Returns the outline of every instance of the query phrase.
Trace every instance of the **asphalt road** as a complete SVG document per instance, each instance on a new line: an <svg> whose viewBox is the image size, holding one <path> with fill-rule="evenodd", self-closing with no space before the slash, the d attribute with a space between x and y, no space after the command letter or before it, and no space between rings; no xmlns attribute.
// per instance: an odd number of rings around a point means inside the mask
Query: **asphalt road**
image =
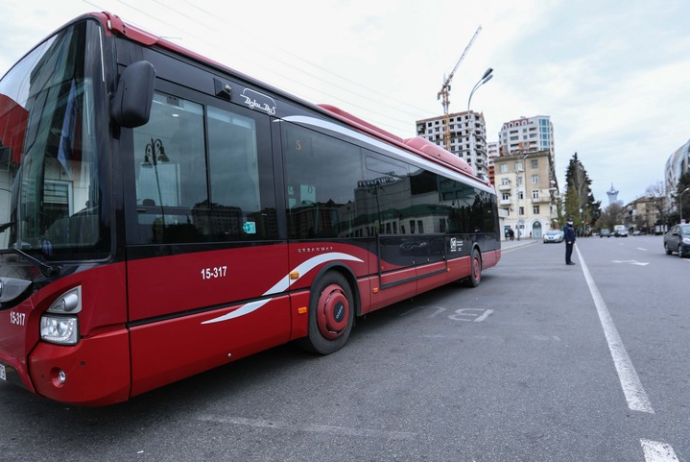
<svg viewBox="0 0 690 462"><path fill-rule="evenodd" d="M458 461L462 462L523 461L669 462L690 460L690 379L688 279L690 260L664 255L660 237L580 238L574 256L577 266L564 265L564 245L529 241L509 244L498 267L487 270L479 288L445 287L359 319L346 348L328 357L313 357L287 345L134 398L125 404L103 408L77 408L50 402L0 382L0 461Z"/></svg>

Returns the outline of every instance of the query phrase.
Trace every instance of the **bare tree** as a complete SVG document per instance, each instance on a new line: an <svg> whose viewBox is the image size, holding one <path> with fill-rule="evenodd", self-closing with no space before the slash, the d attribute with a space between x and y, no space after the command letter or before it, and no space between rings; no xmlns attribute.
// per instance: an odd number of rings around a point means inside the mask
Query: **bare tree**
<svg viewBox="0 0 690 462"><path fill-rule="evenodd" d="M602 212L599 218L598 224L600 229L607 228L605 229L613 230L615 225L623 223L623 218L625 210L622 206L616 203L612 203Z"/></svg>

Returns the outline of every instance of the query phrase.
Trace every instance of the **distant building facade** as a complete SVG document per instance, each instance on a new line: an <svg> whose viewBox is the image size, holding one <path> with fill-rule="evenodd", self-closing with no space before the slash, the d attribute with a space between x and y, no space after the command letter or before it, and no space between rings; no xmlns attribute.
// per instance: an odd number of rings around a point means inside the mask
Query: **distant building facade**
<svg viewBox="0 0 690 462"><path fill-rule="evenodd" d="M550 150L504 155L494 159L494 167L495 185L504 228L503 233L504 238L508 228L512 229L518 238L542 238L544 233L558 227L558 190L554 175L555 170Z"/></svg>
<svg viewBox="0 0 690 462"><path fill-rule="evenodd" d="M678 182L681 176L690 171L690 139L685 144L678 148L668 159L665 168L665 184L667 204L669 204L669 211L675 214L678 210L677 203L673 195L676 193Z"/></svg>
<svg viewBox="0 0 690 462"><path fill-rule="evenodd" d="M477 173L487 177L489 170L489 160L487 148L485 120L483 114L472 111L449 114L450 152L466 161ZM444 136L445 132L444 115L416 121L417 135L422 137L446 149Z"/></svg>
<svg viewBox="0 0 690 462"><path fill-rule="evenodd" d="M551 162L555 164L555 154L554 129L549 116L538 115L540 116L524 117L504 123L499 133L499 151L500 155L513 155L519 153L543 151L549 152L551 158Z"/></svg>
<svg viewBox="0 0 690 462"><path fill-rule="evenodd" d="M647 234L663 234L667 229L664 222L664 214L666 199L662 196L660 197L642 197L635 200L626 205L625 210L624 223L629 229L631 233L637 231Z"/></svg>

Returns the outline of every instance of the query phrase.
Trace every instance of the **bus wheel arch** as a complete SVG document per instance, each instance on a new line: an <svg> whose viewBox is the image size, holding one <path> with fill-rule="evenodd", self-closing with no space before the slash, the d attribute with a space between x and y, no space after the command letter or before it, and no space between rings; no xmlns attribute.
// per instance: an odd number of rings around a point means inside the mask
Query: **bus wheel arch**
<svg viewBox="0 0 690 462"><path fill-rule="evenodd" d="M332 268L320 274L312 286L312 291L310 296L309 311L308 336L297 341L302 348L310 352L322 355L331 354L343 347L348 339L354 324L354 319L358 309L358 299L350 279L341 271Z"/></svg>

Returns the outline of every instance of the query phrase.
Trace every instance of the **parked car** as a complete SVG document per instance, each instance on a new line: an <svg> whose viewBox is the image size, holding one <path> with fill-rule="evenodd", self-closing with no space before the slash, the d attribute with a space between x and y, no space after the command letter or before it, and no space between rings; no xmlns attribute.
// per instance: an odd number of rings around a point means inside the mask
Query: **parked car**
<svg viewBox="0 0 690 462"><path fill-rule="evenodd" d="M628 237L628 229L623 225L616 225L614 228L614 233L615 237Z"/></svg>
<svg viewBox="0 0 690 462"><path fill-rule="evenodd" d="M690 224L680 224L672 227L669 230L664 236L664 248L667 255L671 255L673 252L677 252L679 257L683 258L685 256L690 254Z"/></svg>
<svg viewBox="0 0 690 462"><path fill-rule="evenodd" d="M543 237L543 242L546 243L559 243L563 242L564 238L564 234L562 231L558 230L553 230L545 233Z"/></svg>
<svg viewBox="0 0 690 462"><path fill-rule="evenodd" d="M602 228L600 231L600 235L599 233L600 238L606 237L610 238L611 237L611 233L609 229L605 228Z"/></svg>

